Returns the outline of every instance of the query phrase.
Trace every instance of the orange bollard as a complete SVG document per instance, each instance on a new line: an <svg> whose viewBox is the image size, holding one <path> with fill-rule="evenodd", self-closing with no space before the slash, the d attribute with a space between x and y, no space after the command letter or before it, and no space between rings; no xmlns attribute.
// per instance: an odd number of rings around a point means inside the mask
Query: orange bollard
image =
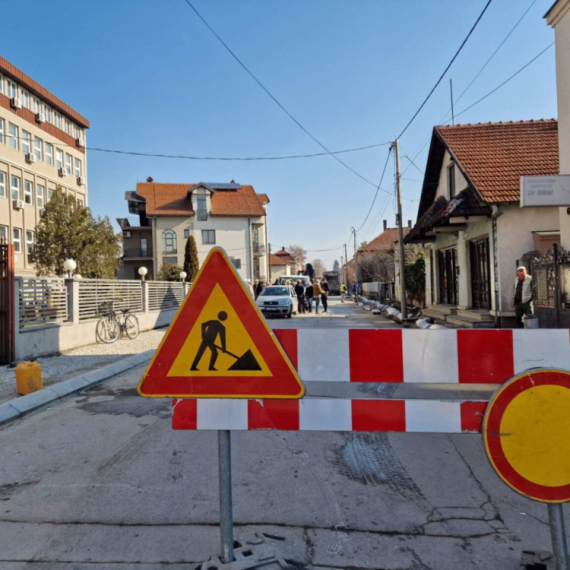
<svg viewBox="0 0 570 570"><path fill-rule="evenodd" d="M43 384L40 364L36 362L21 362L16 367L16 375L17 393L20 395L24 395L43 389Z"/></svg>

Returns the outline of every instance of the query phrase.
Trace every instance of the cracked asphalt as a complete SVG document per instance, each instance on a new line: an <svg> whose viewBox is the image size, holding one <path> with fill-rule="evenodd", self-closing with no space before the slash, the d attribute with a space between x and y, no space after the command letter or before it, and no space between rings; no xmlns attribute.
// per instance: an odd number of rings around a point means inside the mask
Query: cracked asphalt
<svg viewBox="0 0 570 570"><path fill-rule="evenodd" d="M259 531L285 537L289 548L316 569L423 570L518 569L522 550L551 550L546 506L513 493L491 470L478 435L293 432L232 432L232 455L235 534L238 540ZM134 390L144 368L139 367L0 429L0 569L5 570L143 570L188 570L191 564L202 562L219 553L217 460L217 433L171 430L169 400L141 399Z"/></svg>

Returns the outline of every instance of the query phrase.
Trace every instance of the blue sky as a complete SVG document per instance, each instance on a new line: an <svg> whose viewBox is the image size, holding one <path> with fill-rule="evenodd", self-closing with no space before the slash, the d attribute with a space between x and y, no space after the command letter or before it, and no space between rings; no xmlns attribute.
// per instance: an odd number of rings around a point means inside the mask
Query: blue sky
<svg viewBox="0 0 570 570"><path fill-rule="evenodd" d="M182 0L51 0L8 0L2 7L4 25L0 42L1 54L92 121L87 146L140 152L219 157L252 157L318 153L323 151L252 80ZM192 0L195 7L246 65L296 119L331 151L390 142L399 134L441 74L483 8L487 0ZM376 190L329 156L293 160L233 162L177 160L126 156L88 151L89 202L94 213L114 219L128 214L123 194L148 176L162 182L237 181L269 194L269 238L274 250L295 242L309 250L308 259L321 258L329 266L342 255L341 245L350 241L350 227L361 227ZM525 11L533 0L493 0L477 29L424 109L400 141L401 155L414 157L450 107L449 78L453 79L456 99ZM557 117L554 47L504 87L456 120L466 123ZM553 0L538 0L482 74L456 105L456 113L472 104L522 67L555 39L543 17ZM358 233L358 242L371 239L381 231L383 218L395 225L393 190L394 162L390 160L383 185L368 221ZM377 184L389 150L383 147L339 155L352 169ZM415 220L423 175L402 157L404 219ZM423 172L428 146L413 161Z"/></svg>

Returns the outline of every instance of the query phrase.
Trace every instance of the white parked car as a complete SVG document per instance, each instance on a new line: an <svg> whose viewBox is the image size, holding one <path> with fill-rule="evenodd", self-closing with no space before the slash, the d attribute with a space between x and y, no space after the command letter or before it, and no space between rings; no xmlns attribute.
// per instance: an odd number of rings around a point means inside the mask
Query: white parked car
<svg viewBox="0 0 570 570"><path fill-rule="evenodd" d="M297 312L295 310L297 298L293 287L284 285L271 285L264 288L255 303L264 315L281 315L289 318Z"/></svg>

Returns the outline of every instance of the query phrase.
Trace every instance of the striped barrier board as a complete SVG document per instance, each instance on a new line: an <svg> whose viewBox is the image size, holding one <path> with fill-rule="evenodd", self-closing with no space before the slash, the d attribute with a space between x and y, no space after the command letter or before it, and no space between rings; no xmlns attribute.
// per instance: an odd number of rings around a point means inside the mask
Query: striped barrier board
<svg viewBox="0 0 570 570"><path fill-rule="evenodd" d="M516 330L505 329L445 330L314 329L308 330L285 329L273 331L307 387L314 383L333 382L397 384L425 384L487 385L491 389L528 368L547 367L570 369L570 331L562 329ZM481 432L481 423L491 391L483 397L455 396L450 399L401 399L382 396L382 391L373 397L313 396L310 389L302 400L179 399L173 402L173 429L201 430L268 430L362 431L469 433Z"/></svg>

